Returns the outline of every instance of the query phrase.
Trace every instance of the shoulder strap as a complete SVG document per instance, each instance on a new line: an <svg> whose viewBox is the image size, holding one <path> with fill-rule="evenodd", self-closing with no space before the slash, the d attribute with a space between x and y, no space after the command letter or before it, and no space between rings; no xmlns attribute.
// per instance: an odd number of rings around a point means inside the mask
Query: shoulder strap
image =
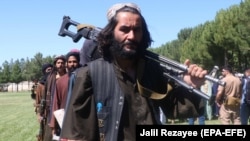
<svg viewBox="0 0 250 141"><path fill-rule="evenodd" d="M145 68L144 69L145 65L145 60L141 60L143 59L139 60L141 62L137 63L139 64L139 67L137 67L137 75L138 73L137 80L138 90L141 95L147 97L151 99L153 99L157 100L162 99L166 97L169 91L171 91L173 87L169 84L167 84L167 92L165 93L159 93L152 90L143 86L141 83L141 82L143 75L143 71Z"/></svg>

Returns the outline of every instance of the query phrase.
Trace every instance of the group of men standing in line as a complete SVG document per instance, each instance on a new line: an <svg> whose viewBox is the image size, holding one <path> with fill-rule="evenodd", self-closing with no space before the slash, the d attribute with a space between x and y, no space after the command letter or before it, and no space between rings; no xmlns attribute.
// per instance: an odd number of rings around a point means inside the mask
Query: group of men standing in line
<svg viewBox="0 0 250 141"><path fill-rule="evenodd" d="M70 50L66 55L61 55L54 57L53 64L49 63L43 64L41 69L43 75L40 79L34 86L32 89L36 95L35 98L35 113L36 111L38 121L40 124L39 134L37 135L38 141L43 141L58 140L60 133L61 128L54 115L54 112L60 109L64 109L66 105L68 91L69 79L71 75L77 68L81 67L83 63L89 61L94 57L89 57L86 55L79 55L83 52L87 52L89 48L93 47L94 41L86 40L81 50L75 49Z"/></svg>
<svg viewBox="0 0 250 141"><path fill-rule="evenodd" d="M60 140L81 141L94 141L98 140L117 141L129 140L135 141L136 137L136 125L153 125L160 124L159 113L160 107L165 115L171 118L198 116L204 114L204 103L202 98L181 85L173 82L170 78L165 77L164 70L158 62L149 59L145 57L147 48L150 47L152 40L145 20L141 13L140 7L133 3L120 3L112 6L107 13L108 23L98 35L98 52L102 55L94 58L90 58L87 47L83 47L81 51L77 50L72 50L65 55L55 57L53 62L51 71L44 72L44 83L38 84L37 93L37 105L38 122L44 122L42 130L42 136L38 136L40 140L48 141L53 140L53 135L60 136ZM195 64L191 64L188 58L184 63L189 69L184 73L182 79L185 83L194 88L199 88L204 82L207 71ZM63 127L61 128L55 118L54 112L59 109L65 109L65 114L63 118ZM69 81L73 73L75 73L75 83L70 98L69 95ZM218 105L222 105L222 96L219 92L215 100ZM228 92L232 89L222 87L217 90ZM90 48L93 44L93 41L85 40ZM86 57L85 62L81 62L82 55ZM236 114L232 111L233 115L224 115L235 117ZM42 70L49 68L44 66ZM227 69L222 70L227 72Z"/></svg>
<svg viewBox="0 0 250 141"><path fill-rule="evenodd" d="M70 56L59 55L61 56L56 56L54 59L53 64L44 64L42 70L46 70L48 69L51 71L43 72L44 76L42 77L41 81L39 81L36 91L36 102L37 108L36 110L38 121L40 124L39 134L37 136L38 140L45 141L49 141L53 139L53 135L59 134L58 133L58 126L54 124L53 107L54 107L53 103L56 104L54 102L56 94L60 92L61 91L56 91L57 84L59 79L67 75L66 60L68 60Z"/></svg>

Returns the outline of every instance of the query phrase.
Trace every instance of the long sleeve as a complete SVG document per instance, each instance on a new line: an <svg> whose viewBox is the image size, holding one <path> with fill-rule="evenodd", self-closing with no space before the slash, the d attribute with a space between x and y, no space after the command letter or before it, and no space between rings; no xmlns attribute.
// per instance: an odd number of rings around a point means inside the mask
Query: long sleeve
<svg viewBox="0 0 250 141"><path fill-rule="evenodd" d="M61 132L61 138L65 139L80 140L85 140L89 141L98 140L99 136L98 131L98 127L96 114L95 103L93 95L93 91L90 78L89 76L87 67L82 67L84 68L80 68L76 75L75 84L73 88L72 95L70 99L69 103L65 112L65 115Z"/></svg>
<svg viewBox="0 0 250 141"><path fill-rule="evenodd" d="M69 80L68 74L65 74L65 75L61 77L61 78L57 80L55 87L55 91L53 97L52 113L53 113L57 110L66 108L65 107L68 90L68 78ZM56 123L56 120L54 114L53 115L51 119L50 126L51 127L55 127Z"/></svg>
<svg viewBox="0 0 250 141"><path fill-rule="evenodd" d="M58 101L60 101L58 97L59 94L57 93L59 93L58 86L56 83L56 87L54 92L52 105L52 109L51 113L52 113L50 122L50 126L51 128L55 128L56 124L55 126L56 120L54 114L53 115L54 111L55 111L59 109Z"/></svg>
<svg viewBox="0 0 250 141"><path fill-rule="evenodd" d="M35 112L38 114L40 110L40 106L42 97L42 93L44 92L44 86L43 85L39 83L37 86L36 91L36 100L35 104L36 108L35 107Z"/></svg>

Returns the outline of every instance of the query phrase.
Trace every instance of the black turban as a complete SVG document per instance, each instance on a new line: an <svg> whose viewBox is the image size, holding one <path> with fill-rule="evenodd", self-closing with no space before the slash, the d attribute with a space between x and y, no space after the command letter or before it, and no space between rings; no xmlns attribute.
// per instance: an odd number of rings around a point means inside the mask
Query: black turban
<svg viewBox="0 0 250 141"><path fill-rule="evenodd" d="M66 58L67 62L70 56L74 56L78 61L79 63L80 61L80 51L76 49L72 49L68 54L67 52Z"/></svg>
<svg viewBox="0 0 250 141"><path fill-rule="evenodd" d="M42 65L42 72L45 76L46 72L46 69L50 67L53 68L53 65L49 63L46 63Z"/></svg>

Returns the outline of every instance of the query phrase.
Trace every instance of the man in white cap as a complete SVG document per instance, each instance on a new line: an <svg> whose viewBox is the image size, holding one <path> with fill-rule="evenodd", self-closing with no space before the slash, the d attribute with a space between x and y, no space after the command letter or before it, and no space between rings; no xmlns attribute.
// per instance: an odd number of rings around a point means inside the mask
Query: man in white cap
<svg viewBox="0 0 250 141"><path fill-rule="evenodd" d="M145 51L151 44L152 40L144 18L141 14L140 8L136 4L130 3L123 3L112 6L107 13L108 23L97 36L98 48L101 52L102 58L87 63L85 67L80 68L77 73L74 86L69 104L65 114L61 135L61 139L67 139L71 141L122 141L127 140L132 141L136 141L136 125L152 125L160 124L159 113L159 106L168 117L196 117L204 113L204 107L202 99L197 95L193 94L187 89L179 85L169 84L168 78L164 77L164 72L159 63L145 58ZM188 66L188 71L184 74L183 79L186 83L195 88L199 88L204 82L207 71L196 65L186 60L184 64ZM172 90L169 88L168 85L172 85Z"/></svg>

